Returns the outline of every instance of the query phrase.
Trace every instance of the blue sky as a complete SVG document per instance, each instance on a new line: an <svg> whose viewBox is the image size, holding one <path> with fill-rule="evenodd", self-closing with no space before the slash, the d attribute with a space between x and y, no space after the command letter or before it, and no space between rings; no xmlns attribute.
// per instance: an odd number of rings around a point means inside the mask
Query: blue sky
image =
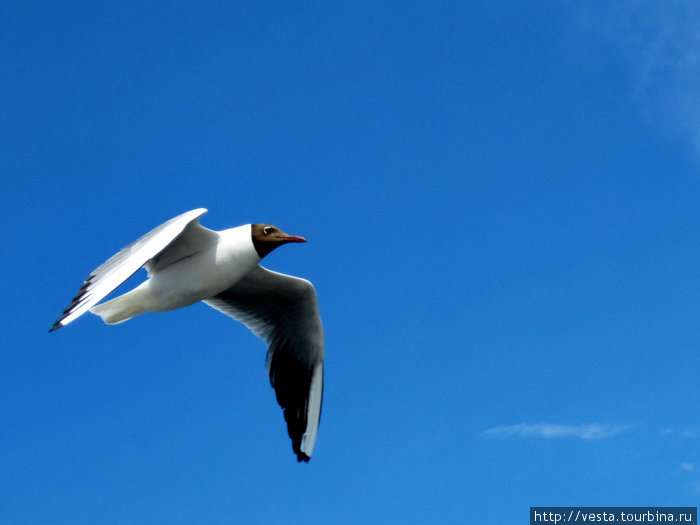
<svg viewBox="0 0 700 525"><path fill-rule="evenodd" d="M700 125L700 9L692 2L563 2L168 2L57 2L4 3L1 9L0 157L5 215L2 297L5 341L0 374L0 513L8 523L416 523L519 522L532 506L696 505L700 495L699 343ZM113 328L88 315L56 333L46 333L89 272L120 248L163 221L198 206L210 209L202 224L218 230L251 222L273 223L310 241L282 248L265 259L266 267L310 279L317 288L326 334L325 394L319 438L310 464L297 465L264 368L265 345L244 328L205 305L140 317Z"/></svg>

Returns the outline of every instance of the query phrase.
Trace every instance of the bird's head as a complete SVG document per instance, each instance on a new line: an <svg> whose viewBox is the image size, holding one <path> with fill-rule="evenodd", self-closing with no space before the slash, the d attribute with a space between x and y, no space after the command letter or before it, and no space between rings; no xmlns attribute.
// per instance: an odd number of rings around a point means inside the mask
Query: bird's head
<svg viewBox="0 0 700 525"><path fill-rule="evenodd" d="M260 258L262 258L280 245L292 242L298 243L307 241L302 237L287 234L275 226L267 224L251 224L251 235L253 244Z"/></svg>

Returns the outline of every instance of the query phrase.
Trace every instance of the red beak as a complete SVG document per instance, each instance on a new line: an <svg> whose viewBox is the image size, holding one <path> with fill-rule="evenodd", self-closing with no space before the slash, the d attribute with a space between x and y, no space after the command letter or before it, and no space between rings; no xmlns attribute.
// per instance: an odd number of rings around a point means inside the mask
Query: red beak
<svg viewBox="0 0 700 525"><path fill-rule="evenodd" d="M281 238L283 242L291 242L300 243L307 242L305 238L298 236L297 236L288 235Z"/></svg>

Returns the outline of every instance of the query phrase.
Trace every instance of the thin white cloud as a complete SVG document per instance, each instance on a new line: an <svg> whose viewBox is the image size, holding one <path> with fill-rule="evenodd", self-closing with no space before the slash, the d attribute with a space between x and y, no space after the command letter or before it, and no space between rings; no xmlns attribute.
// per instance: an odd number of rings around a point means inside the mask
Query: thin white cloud
<svg viewBox="0 0 700 525"><path fill-rule="evenodd" d="M524 423L513 425L496 426L483 432L483 436L500 438L513 437L543 438L548 439L570 437L587 440L591 440L607 438L615 436L629 429L633 425L589 423L577 425L548 423L542 422L543 423L528 424Z"/></svg>
<svg viewBox="0 0 700 525"><path fill-rule="evenodd" d="M668 132L679 136L690 142L696 155L700 156L700 30L700 2L693 0L623 0L615 2L573 3L588 30L602 38L607 48L625 60L632 76L630 88L633 97L648 120Z"/></svg>
<svg viewBox="0 0 700 525"><path fill-rule="evenodd" d="M667 428L662 430L661 434L665 436L675 436L685 438L700 438L700 428Z"/></svg>
<svg viewBox="0 0 700 525"><path fill-rule="evenodd" d="M690 462L683 462L680 464L680 468L688 472L694 472L696 467L694 466L696 465Z"/></svg>
<svg viewBox="0 0 700 525"><path fill-rule="evenodd" d="M684 461L680 463L680 469L688 473L690 485L696 492L700 492L700 480L697 479L696 468L696 464L688 461Z"/></svg>

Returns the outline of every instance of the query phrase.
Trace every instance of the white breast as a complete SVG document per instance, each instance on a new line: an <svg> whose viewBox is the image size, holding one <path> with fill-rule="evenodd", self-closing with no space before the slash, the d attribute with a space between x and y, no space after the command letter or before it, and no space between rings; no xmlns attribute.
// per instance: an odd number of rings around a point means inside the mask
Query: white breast
<svg viewBox="0 0 700 525"><path fill-rule="evenodd" d="M214 296L230 287L257 265L260 260L252 242L250 224L219 232L219 241L210 248L192 255L174 263L159 271L152 274L150 279L141 285L148 288L147 310L152 312L165 311L183 307Z"/></svg>

